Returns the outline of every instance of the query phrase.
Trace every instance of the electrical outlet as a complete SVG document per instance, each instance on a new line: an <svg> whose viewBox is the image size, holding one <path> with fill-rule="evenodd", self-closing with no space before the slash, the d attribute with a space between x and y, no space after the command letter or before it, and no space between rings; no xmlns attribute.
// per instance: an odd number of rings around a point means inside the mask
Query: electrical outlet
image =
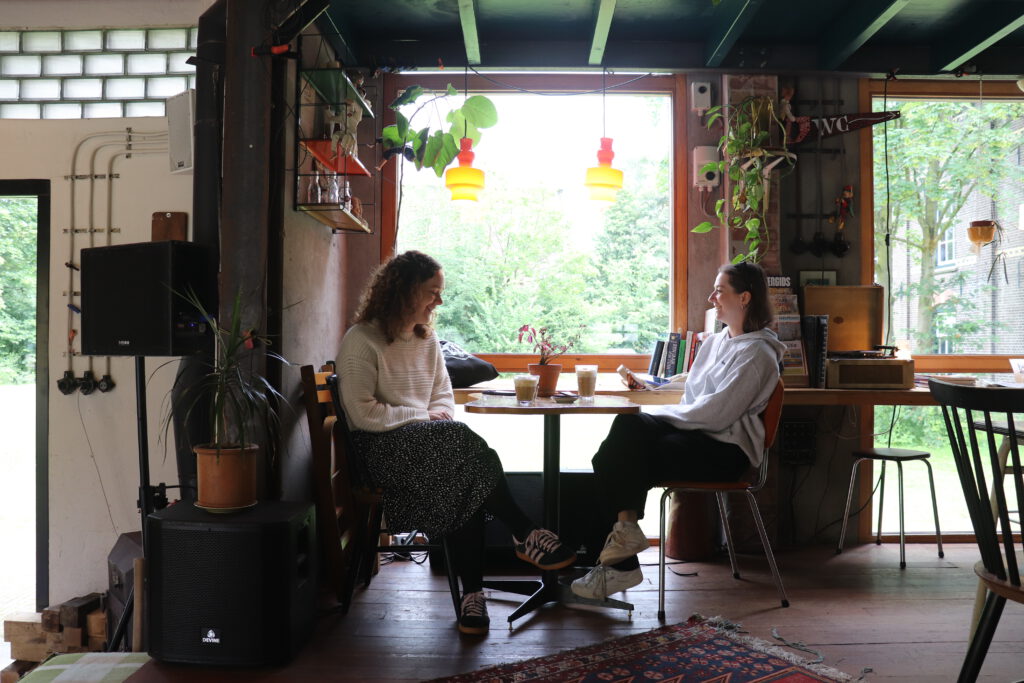
<svg viewBox="0 0 1024 683"><path fill-rule="evenodd" d="M709 82L693 82L691 85L691 108L700 116L711 107L711 86Z"/></svg>
<svg viewBox="0 0 1024 683"><path fill-rule="evenodd" d="M693 149L693 183L696 188L713 188L718 186L720 181L720 172L716 170L703 170L707 164L719 161L718 149L713 146L698 146Z"/></svg>

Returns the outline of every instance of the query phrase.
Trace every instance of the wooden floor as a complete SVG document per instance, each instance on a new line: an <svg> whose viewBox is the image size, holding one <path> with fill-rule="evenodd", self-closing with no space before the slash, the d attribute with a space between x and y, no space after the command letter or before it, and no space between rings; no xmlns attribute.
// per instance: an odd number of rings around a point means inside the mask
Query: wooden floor
<svg viewBox="0 0 1024 683"><path fill-rule="evenodd" d="M772 628L788 641L800 641L823 654L825 664L870 681L954 681L962 662L976 585L972 569L977 553L976 545L946 545L946 558L938 559L934 545L908 545L906 570L898 569L898 545L852 547L837 557L831 548L821 547L780 553L778 558L792 606L781 608L764 558L740 556L741 581L732 578L726 557L717 562L675 564L677 572L696 572L696 576L668 576L667 623L678 623L694 613L721 616L739 623L753 636L772 641ZM511 595L495 593L488 602L493 627L487 637L465 637L457 633L445 577L432 575L428 566L404 562L385 566L367 590L358 589L350 613L341 616L325 604L310 642L288 667L275 669L211 669L151 662L131 678L132 683L278 681L416 681L470 671L480 667L553 653L661 626L657 616L657 554L653 549L641 555L646 581L626 595L637 607L631 618L625 612L587 607L549 606L516 622L510 633L505 619L516 603ZM979 680L1005 683L1024 679L1024 606L1008 602Z"/></svg>

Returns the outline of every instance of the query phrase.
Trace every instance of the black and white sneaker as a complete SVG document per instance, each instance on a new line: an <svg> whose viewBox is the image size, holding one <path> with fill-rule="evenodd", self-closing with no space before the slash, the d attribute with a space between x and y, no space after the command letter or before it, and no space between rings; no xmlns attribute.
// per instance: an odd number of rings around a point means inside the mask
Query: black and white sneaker
<svg viewBox="0 0 1024 683"><path fill-rule="evenodd" d="M523 542L513 537L515 552L519 558L532 564L544 571L556 570L572 565L576 559L575 552L563 544L553 532L545 529L533 529Z"/></svg>
<svg viewBox="0 0 1024 683"><path fill-rule="evenodd" d="M489 629L489 620L483 591L479 591L464 594L462 601L458 628L461 633L473 635L485 635Z"/></svg>

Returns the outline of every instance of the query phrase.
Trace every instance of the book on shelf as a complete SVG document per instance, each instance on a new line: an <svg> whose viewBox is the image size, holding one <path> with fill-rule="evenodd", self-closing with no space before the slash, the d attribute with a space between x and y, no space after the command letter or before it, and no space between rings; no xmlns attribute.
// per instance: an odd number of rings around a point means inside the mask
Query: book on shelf
<svg viewBox="0 0 1024 683"><path fill-rule="evenodd" d="M808 368L809 386L815 388L824 388L826 383L825 379L826 375L828 320L828 315L806 315L801 318L801 334Z"/></svg>
<svg viewBox="0 0 1024 683"><path fill-rule="evenodd" d="M789 387L809 387L809 379L808 366L804 350L803 341L799 339L782 341L786 348L782 360L782 376L784 384Z"/></svg>
<svg viewBox="0 0 1024 683"><path fill-rule="evenodd" d="M706 333L695 333L693 341L688 356L685 369L688 373L696 357L700 347L704 341L709 335Z"/></svg>
<svg viewBox="0 0 1024 683"><path fill-rule="evenodd" d="M682 336L680 332L670 332L665 346L664 359L664 366L658 374L661 377L668 377L677 374L677 366Z"/></svg>
<svg viewBox="0 0 1024 683"><path fill-rule="evenodd" d="M648 374L652 376L657 376L662 359L665 345L665 340L657 340L651 356L651 360L648 371Z"/></svg>

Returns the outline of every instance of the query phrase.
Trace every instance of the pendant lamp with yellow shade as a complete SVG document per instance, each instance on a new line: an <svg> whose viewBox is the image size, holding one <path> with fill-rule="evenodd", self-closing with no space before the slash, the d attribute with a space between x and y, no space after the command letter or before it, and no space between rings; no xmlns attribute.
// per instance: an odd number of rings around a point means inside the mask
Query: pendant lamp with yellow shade
<svg viewBox="0 0 1024 683"><path fill-rule="evenodd" d="M479 192L484 188L484 172L471 166L476 154L472 151L472 139L463 136L460 140L460 151L457 157L460 165L448 169L445 174L445 184L452 194L451 199L455 201L464 200L477 201Z"/></svg>
<svg viewBox="0 0 1024 683"><path fill-rule="evenodd" d="M623 174L621 170L611 167L615 155L612 149L613 138L604 136L606 107L606 88L605 81L606 71L602 70L602 122L603 134L600 141L600 147L597 153L598 165L587 169L584 185L589 189L591 199L610 202L615 200L618 192L623 186Z"/></svg>

